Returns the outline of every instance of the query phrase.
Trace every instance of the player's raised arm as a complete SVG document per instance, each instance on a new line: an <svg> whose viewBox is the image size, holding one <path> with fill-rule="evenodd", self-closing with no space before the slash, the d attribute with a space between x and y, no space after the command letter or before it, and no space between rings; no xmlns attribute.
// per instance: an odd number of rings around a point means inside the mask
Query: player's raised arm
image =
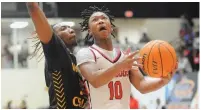
<svg viewBox="0 0 201 110"><path fill-rule="evenodd" d="M42 42L46 44L47 43L50 41L52 36L53 32L50 25L49 24L46 17L44 13L39 6L37 2L27 2L26 4L30 15L34 24L35 28L39 38Z"/></svg>

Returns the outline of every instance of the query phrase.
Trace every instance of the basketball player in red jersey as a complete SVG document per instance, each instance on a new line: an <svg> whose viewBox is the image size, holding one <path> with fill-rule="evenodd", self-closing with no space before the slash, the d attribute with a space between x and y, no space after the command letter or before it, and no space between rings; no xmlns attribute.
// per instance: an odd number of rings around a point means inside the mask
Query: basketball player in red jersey
<svg viewBox="0 0 201 110"><path fill-rule="evenodd" d="M128 55L129 51L127 54L123 54L119 49L113 47L111 37L114 25L113 23L114 19L109 13L110 12L107 8L89 7L89 9L84 10L81 15L84 20L81 24L82 31L88 31L85 41L86 40L94 39L94 44L88 48L84 48L79 51L76 56L77 60L77 64L82 74L90 84L89 84L92 108L95 109L129 109L129 103L131 88L130 83L140 92L144 94L150 92L154 91L162 87L167 84L170 80L170 78L161 78L153 80L146 80L136 66L141 67L141 63L140 65L133 62L139 60L139 58L133 56L137 55L137 51ZM174 71L176 70L171 70Z"/></svg>

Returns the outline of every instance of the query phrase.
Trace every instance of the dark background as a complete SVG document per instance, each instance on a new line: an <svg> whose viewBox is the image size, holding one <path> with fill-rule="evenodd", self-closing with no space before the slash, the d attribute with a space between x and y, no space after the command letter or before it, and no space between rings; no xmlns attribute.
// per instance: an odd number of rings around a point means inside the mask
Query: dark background
<svg viewBox="0 0 201 110"><path fill-rule="evenodd" d="M199 18L199 2L142 2L93 2L75 2L77 3L71 2L56 2L54 3L56 7L53 7L46 2L43 3L43 8L45 12L48 17L63 17L80 18L80 12L92 5L100 6L100 7L104 5L105 6L111 10L112 14L116 17L120 18L124 17L124 12L127 10L132 10L134 14L133 18L177 18L181 16L181 15L185 13L190 17L195 18ZM25 3L21 2L22 3L14 3L16 4L16 8L8 8L8 7L5 9L7 3L3 2L5 3L1 3L3 11L0 13L2 14L2 18L8 18L13 17L24 18L29 17L27 11Z"/></svg>

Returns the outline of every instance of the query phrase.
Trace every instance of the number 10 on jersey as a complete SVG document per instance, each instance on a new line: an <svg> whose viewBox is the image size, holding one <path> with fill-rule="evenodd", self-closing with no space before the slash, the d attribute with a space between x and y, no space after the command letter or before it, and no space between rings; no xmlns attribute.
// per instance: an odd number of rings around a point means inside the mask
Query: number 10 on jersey
<svg viewBox="0 0 201 110"><path fill-rule="evenodd" d="M117 82L110 81L108 85L108 87L110 90L110 100L113 100L114 98L117 99L121 99L123 94L121 82L119 81L115 81Z"/></svg>

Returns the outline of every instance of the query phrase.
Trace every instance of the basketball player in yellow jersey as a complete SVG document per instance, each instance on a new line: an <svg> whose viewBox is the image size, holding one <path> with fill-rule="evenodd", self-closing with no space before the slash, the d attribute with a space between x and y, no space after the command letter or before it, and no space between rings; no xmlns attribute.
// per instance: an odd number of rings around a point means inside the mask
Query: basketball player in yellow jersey
<svg viewBox="0 0 201 110"><path fill-rule="evenodd" d="M103 8L99 9L98 7L89 7L89 9L84 10L82 13L82 17L85 20L81 23L82 31L88 31L85 41L86 40L94 39L94 44L88 48L84 48L79 51L76 56L77 60L77 64L81 72L84 77L89 82L89 86L91 99L92 109L129 109L129 101L131 89L131 83L140 93L146 93L157 90L169 82L170 79L166 78L161 78L154 80L145 80L143 76L138 69L133 67L139 66L140 68L141 64L136 64L132 62L136 61L140 58L134 57L138 52L134 52L128 55L124 55L120 50L113 47L111 37L112 32L115 25L113 23L113 17L109 14L110 10Z"/></svg>

